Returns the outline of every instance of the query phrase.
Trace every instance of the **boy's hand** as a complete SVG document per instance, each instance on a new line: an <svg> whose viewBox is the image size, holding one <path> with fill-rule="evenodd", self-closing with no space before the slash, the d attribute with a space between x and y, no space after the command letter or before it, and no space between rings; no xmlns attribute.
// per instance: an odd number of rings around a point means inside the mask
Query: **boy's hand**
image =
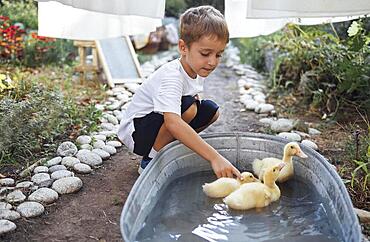
<svg viewBox="0 0 370 242"><path fill-rule="evenodd" d="M223 156L219 155L218 157L210 162L213 170L217 177L217 178L224 177L228 177L232 178L234 175L238 178L241 178L241 175L238 169L237 169L226 159Z"/></svg>

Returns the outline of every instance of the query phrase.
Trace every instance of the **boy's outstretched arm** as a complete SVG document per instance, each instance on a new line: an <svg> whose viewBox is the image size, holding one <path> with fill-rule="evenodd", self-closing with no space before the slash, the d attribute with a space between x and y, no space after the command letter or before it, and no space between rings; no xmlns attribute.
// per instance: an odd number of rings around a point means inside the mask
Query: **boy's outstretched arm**
<svg viewBox="0 0 370 242"><path fill-rule="evenodd" d="M164 112L164 124L166 128L171 134L173 137L181 142L189 148L205 159L209 161L211 165L214 172L218 178L223 177L233 177L233 175L238 176L236 177L241 178L240 173L230 162L221 155L211 146L207 143L178 115L174 113L168 112Z"/></svg>

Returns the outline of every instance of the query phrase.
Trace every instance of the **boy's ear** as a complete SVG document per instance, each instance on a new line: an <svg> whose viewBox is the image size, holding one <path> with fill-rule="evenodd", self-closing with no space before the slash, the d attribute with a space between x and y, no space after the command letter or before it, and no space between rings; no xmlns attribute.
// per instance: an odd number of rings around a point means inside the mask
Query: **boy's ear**
<svg viewBox="0 0 370 242"><path fill-rule="evenodd" d="M179 39L178 45L179 51L181 55L185 55L187 51L187 46L185 42L183 41L185 40Z"/></svg>

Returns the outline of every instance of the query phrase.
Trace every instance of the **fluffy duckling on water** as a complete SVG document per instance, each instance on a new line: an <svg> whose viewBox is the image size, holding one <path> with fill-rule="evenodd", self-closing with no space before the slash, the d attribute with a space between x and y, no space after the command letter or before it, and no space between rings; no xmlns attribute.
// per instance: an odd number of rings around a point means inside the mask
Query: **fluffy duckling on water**
<svg viewBox="0 0 370 242"><path fill-rule="evenodd" d="M293 142L289 142L291 143L286 144L284 148L284 152L283 159L280 159L271 157L265 158L261 160L257 159L253 161L253 171L256 176L261 180L263 179L265 170L269 167L272 166L276 165L284 161L285 165L285 166L280 173L280 174L277 180L279 182L284 182L290 179L294 174L294 169L292 159L293 156L298 156L302 158L307 158L307 155L303 153L298 144L299 143Z"/></svg>
<svg viewBox="0 0 370 242"><path fill-rule="evenodd" d="M279 163L278 165L270 166L266 171L264 175L264 183L256 182L248 183L241 185L239 189L236 190L222 200L231 208L238 210L247 210L253 208L259 208L267 206L272 202L277 201L280 197L280 190L275 182L279 175L281 170L285 165L285 163Z"/></svg>
<svg viewBox="0 0 370 242"><path fill-rule="evenodd" d="M230 178L224 177L220 178L215 181L211 183L206 183L202 186L203 188L204 193L209 197L216 198L220 198L225 197L240 187L241 184L258 181L259 180L255 178L252 173L248 172L244 172L242 173L241 174L241 179Z"/></svg>

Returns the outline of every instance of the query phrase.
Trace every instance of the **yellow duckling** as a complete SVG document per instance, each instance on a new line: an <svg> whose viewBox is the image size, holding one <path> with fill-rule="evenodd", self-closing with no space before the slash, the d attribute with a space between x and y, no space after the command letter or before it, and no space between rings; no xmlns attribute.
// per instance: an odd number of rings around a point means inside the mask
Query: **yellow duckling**
<svg viewBox="0 0 370 242"><path fill-rule="evenodd" d="M294 174L294 171L292 159L293 156L298 156L302 158L307 158L307 155L303 153L298 144L299 143L293 142L289 142L291 143L286 144L284 148L284 152L283 159L272 158L272 157L262 159L262 160L257 159L253 161L253 171L256 176L261 180L264 176L264 172L268 167L276 165L284 161L285 165L285 166L280 173L280 175L277 180L279 182L284 182L291 178Z"/></svg>
<svg viewBox="0 0 370 242"><path fill-rule="evenodd" d="M253 208L259 208L267 206L272 202L277 201L280 197L280 190L275 182L279 175L281 170L285 165L285 163L281 163L274 166L269 167L266 171L264 175L264 183L256 182L249 183L241 185L240 188L233 192L222 200L231 208L238 210L245 210Z"/></svg>
<svg viewBox="0 0 370 242"><path fill-rule="evenodd" d="M203 188L204 193L209 197L215 198L219 198L224 197L228 195L232 192L239 188L241 184L258 181L259 180L255 178L252 173L248 172L244 172L242 173L241 174L241 179L230 178L224 177L220 178L215 181L211 183L206 183L202 186Z"/></svg>

